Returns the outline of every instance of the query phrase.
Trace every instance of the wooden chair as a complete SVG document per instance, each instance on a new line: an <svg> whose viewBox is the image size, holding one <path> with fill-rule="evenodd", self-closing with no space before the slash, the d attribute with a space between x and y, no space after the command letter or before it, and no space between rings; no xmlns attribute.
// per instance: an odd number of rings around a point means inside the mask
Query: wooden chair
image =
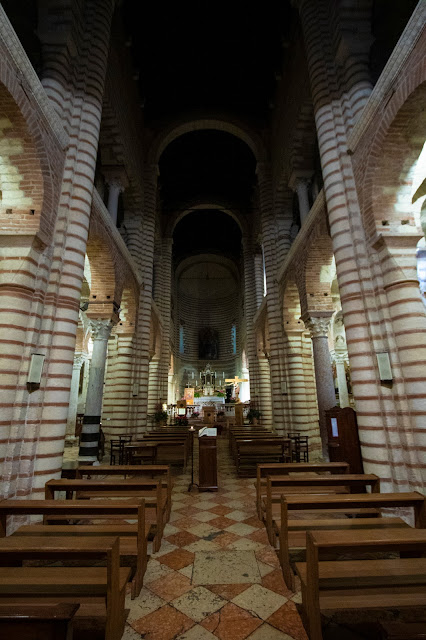
<svg viewBox="0 0 426 640"><path fill-rule="evenodd" d="M119 539L115 537L28 537L12 536L0 540L0 603L4 605L16 605L18 598L20 603L34 605L57 604L63 602L73 602L81 605L75 615L75 622L89 618L94 623L105 628L105 640L120 640L124 631L125 617L125 592L130 572L129 568L120 568ZM80 566L65 567L61 566L15 566L25 560L38 561L47 559L57 561L72 561ZM89 561L105 561L106 567L83 566Z"/></svg>
<svg viewBox="0 0 426 640"><path fill-rule="evenodd" d="M290 432L286 435L291 441L291 448L292 462L309 462L309 446L308 442L309 438L308 436L304 436L297 432Z"/></svg>
<svg viewBox="0 0 426 640"><path fill-rule="evenodd" d="M121 450L121 443L119 439L113 439L111 440L110 441L110 465L115 465L117 460L120 464Z"/></svg>
<svg viewBox="0 0 426 640"><path fill-rule="evenodd" d="M321 611L392 609L411 607L426 608L426 530L408 528L404 529L352 531L312 531L307 534L306 563L296 563L296 570L301 580L303 616L310 640L322 640ZM373 559L371 553L396 552L401 557L385 559ZM350 554L351 559L340 560L340 556ZM365 553L369 553L369 558L365 559Z"/></svg>

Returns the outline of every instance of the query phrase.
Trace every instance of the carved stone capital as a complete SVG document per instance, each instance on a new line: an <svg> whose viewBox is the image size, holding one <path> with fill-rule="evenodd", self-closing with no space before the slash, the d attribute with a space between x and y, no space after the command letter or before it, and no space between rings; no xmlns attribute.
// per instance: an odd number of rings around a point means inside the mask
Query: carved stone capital
<svg viewBox="0 0 426 640"><path fill-rule="evenodd" d="M302 317L306 327L310 332L312 339L323 337L327 337L330 325L331 314L327 316L308 316Z"/></svg>
<svg viewBox="0 0 426 640"><path fill-rule="evenodd" d="M74 355L73 368L75 370L80 370L83 364L86 360L88 355L80 353Z"/></svg>
<svg viewBox="0 0 426 640"><path fill-rule="evenodd" d="M106 341L109 339L114 323L109 319L90 319L90 324L92 339L93 341L98 340L102 341Z"/></svg>

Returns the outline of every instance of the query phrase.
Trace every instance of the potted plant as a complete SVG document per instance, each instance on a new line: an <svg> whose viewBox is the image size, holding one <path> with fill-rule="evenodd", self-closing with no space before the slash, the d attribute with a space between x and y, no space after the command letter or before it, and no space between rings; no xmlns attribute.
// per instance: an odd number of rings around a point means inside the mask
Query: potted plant
<svg viewBox="0 0 426 640"><path fill-rule="evenodd" d="M199 412L193 412L192 415L193 418L198 418L199 416Z"/></svg>
<svg viewBox="0 0 426 640"><path fill-rule="evenodd" d="M248 418L250 424L257 424L262 414L261 413L258 409L251 408L248 412L247 414L247 418Z"/></svg>

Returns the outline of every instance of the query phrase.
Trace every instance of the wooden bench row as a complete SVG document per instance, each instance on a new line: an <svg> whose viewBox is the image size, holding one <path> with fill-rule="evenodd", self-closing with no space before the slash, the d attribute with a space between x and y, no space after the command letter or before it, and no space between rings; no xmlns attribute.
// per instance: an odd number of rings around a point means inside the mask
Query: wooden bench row
<svg viewBox="0 0 426 640"><path fill-rule="evenodd" d="M136 597L140 593L147 564L147 541L153 537L153 549L159 548L162 533L170 512L171 484L169 468L164 466L142 467L80 467L77 480L52 480L46 483L46 500L0 500L0 605L14 602L18 598L19 604L45 606L70 602L79 604L74 623L83 627L89 622L104 627L106 640L117 640L123 635L125 617L124 600L127 581L131 583L131 597ZM38 515L44 519L40 523L23 525L6 538L8 517ZM72 566L37 566L17 566L25 560L72 561ZM101 559L106 567L82 565ZM54 499L63 491L68 499ZM67 628L63 619L59 625L60 631ZM44 624L44 628L53 628L48 619ZM111 478L112 475L124 475L126 479ZM93 477L102 474L101 480ZM85 474L90 479L81 479Z"/></svg>

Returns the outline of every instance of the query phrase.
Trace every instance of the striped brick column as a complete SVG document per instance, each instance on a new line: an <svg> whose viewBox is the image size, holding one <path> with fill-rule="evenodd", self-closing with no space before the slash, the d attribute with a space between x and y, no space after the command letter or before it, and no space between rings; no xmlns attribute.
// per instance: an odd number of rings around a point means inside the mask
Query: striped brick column
<svg viewBox="0 0 426 640"><path fill-rule="evenodd" d="M346 152L347 116L342 105L348 87L339 85L339 72L336 66L332 48L334 40L330 25L330 18L327 0L302 0L299 4L311 85L329 221L345 326L355 402L365 471L378 474L383 478L383 490L407 486L407 475L400 461L400 452L392 453L392 437L389 427L393 427L393 415L385 409L383 391L379 388L374 352L380 345L379 321L373 284L373 276L363 229L352 168ZM358 89L355 75L351 91L351 103L356 108L357 103L362 105L366 98L366 88L363 82Z"/></svg>
<svg viewBox="0 0 426 640"><path fill-rule="evenodd" d="M100 428L104 387L105 370L106 364L108 341L112 329L115 324L109 319L90 320L93 349L89 375L85 412L80 440L79 459L84 462L96 461L98 456L99 448Z"/></svg>
<svg viewBox="0 0 426 640"><path fill-rule="evenodd" d="M247 237L243 237L242 241L244 270L244 304L246 327L246 336L248 364L250 375L249 379L250 391L250 398L254 403L256 396L256 390L259 386L258 375L258 368L256 346L256 336L253 321L257 308L257 297L255 277L255 265L251 242Z"/></svg>
<svg viewBox="0 0 426 640"><path fill-rule="evenodd" d="M254 280L256 304L256 309L260 307L264 298L264 277L263 256L261 251L256 251L253 256L254 264Z"/></svg>
<svg viewBox="0 0 426 640"><path fill-rule="evenodd" d="M142 284L139 297L135 341L133 373L133 381L138 384L138 396L132 399L129 415L135 434L142 433L146 430L147 422L149 371L149 354L150 344L153 277L154 243L156 212L158 166L154 165L145 167L144 182L144 211L127 218L125 223L127 234L127 245L130 252L137 265L142 278Z"/></svg>
<svg viewBox="0 0 426 640"><path fill-rule="evenodd" d="M156 405L163 399L158 396L159 390L159 380L161 364L161 361L159 357L154 356L149 362L148 375L148 404L147 413L150 415L156 412Z"/></svg>
<svg viewBox="0 0 426 640"><path fill-rule="evenodd" d="M285 428L284 421L284 414L282 400L281 382L283 378L282 367L282 351L283 339L281 306L277 276L276 248L275 243L276 231L274 219L272 200L272 188L269 167L262 163L257 165L257 173L259 189L261 214L262 237L264 253L267 291L267 319L269 331L270 347L270 355L269 359L271 390L273 409L273 420L275 429L279 432L284 432Z"/></svg>
<svg viewBox="0 0 426 640"><path fill-rule="evenodd" d="M168 395L168 383L170 363L170 349L171 337L170 333L171 327L171 297L172 275L172 256L173 238L162 238L162 247L160 271L160 283L161 295L159 301L159 307L162 318L162 334L161 357L161 362L159 374L159 387L158 396L163 402L167 403Z"/></svg>
<svg viewBox="0 0 426 640"><path fill-rule="evenodd" d="M289 430L296 431L309 437L309 445L310 459L314 460L319 457L321 449L321 440L319 431L318 416L316 409L316 399L315 382L313 372L312 354L307 355L305 332L303 328L285 329L286 338L285 345L285 359L287 370L287 389L289 409Z"/></svg>
<svg viewBox="0 0 426 640"><path fill-rule="evenodd" d="M49 263L50 277L43 310L42 329L37 347L46 356L42 399L35 394L28 401L28 418L35 426L33 436L27 440L21 451L21 458L34 461L33 466L20 481L18 490L24 493L30 486L33 494L43 494L46 480L61 471L76 334L89 224L101 118L105 75L108 56L110 28L114 4L113 0L88 0L83 7L75 33L83 34L76 43L72 58L73 69L71 74L66 57L61 57L60 46L57 51L56 63L58 82L75 78L77 90L65 102L60 99L54 103L70 135L67 147L60 199L54 234L55 242ZM43 82L46 88L48 79L46 71Z"/></svg>
<svg viewBox="0 0 426 640"><path fill-rule="evenodd" d="M273 404L271 390L271 378L269 360L264 356L262 355L258 357L257 365L258 373L258 378L257 397L259 401L261 414L260 423L270 429L273 429L275 425L273 418Z"/></svg>
<svg viewBox="0 0 426 640"><path fill-rule="evenodd" d="M117 437L122 434L132 433L133 421L129 414L134 392L137 398L138 384L133 382L134 333L119 332L117 327L117 333L109 340L107 367L102 414L102 427L106 439Z"/></svg>

